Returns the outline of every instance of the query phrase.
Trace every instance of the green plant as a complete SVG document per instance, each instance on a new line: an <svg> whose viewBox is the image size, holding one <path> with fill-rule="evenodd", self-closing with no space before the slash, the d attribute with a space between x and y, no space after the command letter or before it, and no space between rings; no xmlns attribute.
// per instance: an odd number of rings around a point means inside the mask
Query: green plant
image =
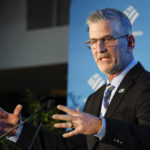
<svg viewBox="0 0 150 150"><path fill-rule="evenodd" d="M43 123L42 128L46 130L53 131L51 130L55 130L54 125L56 123L61 121L52 120L54 119L51 118L53 114L59 113L58 109L55 107L57 106L55 106L48 110L40 112L41 113L36 113L43 105L44 103L47 104L47 101L51 99L44 100L46 99L47 96L48 98L48 93L44 92L46 93L38 93L40 92L35 93L33 92L29 89L28 89L22 94L24 95L22 99L20 100L23 104L26 107L23 109L26 109L26 113L29 115L34 114L32 118L32 124L36 126L38 126L41 120L42 117L43 119Z"/></svg>

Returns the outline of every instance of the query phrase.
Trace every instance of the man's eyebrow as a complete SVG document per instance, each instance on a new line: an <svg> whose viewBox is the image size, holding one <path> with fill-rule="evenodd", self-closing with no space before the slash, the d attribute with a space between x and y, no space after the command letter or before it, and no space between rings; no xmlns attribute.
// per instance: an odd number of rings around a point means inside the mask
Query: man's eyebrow
<svg viewBox="0 0 150 150"><path fill-rule="evenodd" d="M104 38L108 37L111 38L115 38L111 35L106 35L101 38Z"/></svg>
<svg viewBox="0 0 150 150"><path fill-rule="evenodd" d="M92 38L89 40L98 40L100 38Z"/></svg>
<svg viewBox="0 0 150 150"><path fill-rule="evenodd" d="M115 38L111 35L106 35L100 38L92 38L89 40L96 40L105 38L109 37L107 38Z"/></svg>

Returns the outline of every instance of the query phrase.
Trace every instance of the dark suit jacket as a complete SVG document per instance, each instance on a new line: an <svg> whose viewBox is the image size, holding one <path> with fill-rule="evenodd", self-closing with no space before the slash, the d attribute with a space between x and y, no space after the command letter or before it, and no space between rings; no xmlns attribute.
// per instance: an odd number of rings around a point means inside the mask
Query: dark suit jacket
<svg viewBox="0 0 150 150"><path fill-rule="evenodd" d="M106 136L100 141L96 136L92 135L87 136L87 142L88 150L146 150L150 149L150 73L144 70L144 68L138 63L134 68L129 71L121 83L116 92L111 102L105 115L106 123ZM66 140L62 139L60 136L49 134L45 139L45 141L49 141L49 149L55 150L72 150L87 149L85 139L86 136L81 135L75 136ZM102 100L103 94L105 87L105 85L91 95L89 97L87 101L85 106L84 111L92 114L99 117ZM18 142L19 145L24 145L23 147L29 144L32 137L32 133L34 130L25 126L21 135ZM38 146L35 143L33 147Z"/></svg>
<svg viewBox="0 0 150 150"><path fill-rule="evenodd" d="M87 137L88 150L98 149L99 150L117 150L121 149L130 150L145 150L150 149L150 128L149 130L150 122L150 73L144 70L144 68L138 63L134 68L129 71L121 83L116 92L109 106L105 115L106 121L106 134L102 141L92 135L88 136ZM105 88L105 85L97 91L88 98L84 111L90 113L94 115L99 116L100 111L100 107L102 102L103 93Z"/></svg>

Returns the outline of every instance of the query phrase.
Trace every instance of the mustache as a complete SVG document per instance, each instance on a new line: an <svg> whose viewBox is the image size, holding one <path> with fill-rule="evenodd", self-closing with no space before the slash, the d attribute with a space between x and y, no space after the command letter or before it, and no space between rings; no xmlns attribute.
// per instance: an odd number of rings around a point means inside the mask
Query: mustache
<svg viewBox="0 0 150 150"><path fill-rule="evenodd" d="M97 59L108 58L112 56L108 53L97 53Z"/></svg>

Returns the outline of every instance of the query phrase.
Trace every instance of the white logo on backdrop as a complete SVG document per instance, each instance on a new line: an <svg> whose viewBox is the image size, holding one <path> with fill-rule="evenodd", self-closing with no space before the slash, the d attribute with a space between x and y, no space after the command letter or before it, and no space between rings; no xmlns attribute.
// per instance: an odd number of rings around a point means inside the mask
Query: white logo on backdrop
<svg viewBox="0 0 150 150"><path fill-rule="evenodd" d="M133 6L130 6L124 10L124 14L128 17L132 25L133 25L133 24L137 18L138 18L140 14ZM133 35L136 36L142 36L143 35L143 31L133 31Z"/></svg>
<svg viewBox="0 0 150 150"><path fill-rule="evenodd" d="M87 82L93 91L95 91L102 86L105 82L102 78L98 73L95 73L92 77L91 76Z"/></svg>

